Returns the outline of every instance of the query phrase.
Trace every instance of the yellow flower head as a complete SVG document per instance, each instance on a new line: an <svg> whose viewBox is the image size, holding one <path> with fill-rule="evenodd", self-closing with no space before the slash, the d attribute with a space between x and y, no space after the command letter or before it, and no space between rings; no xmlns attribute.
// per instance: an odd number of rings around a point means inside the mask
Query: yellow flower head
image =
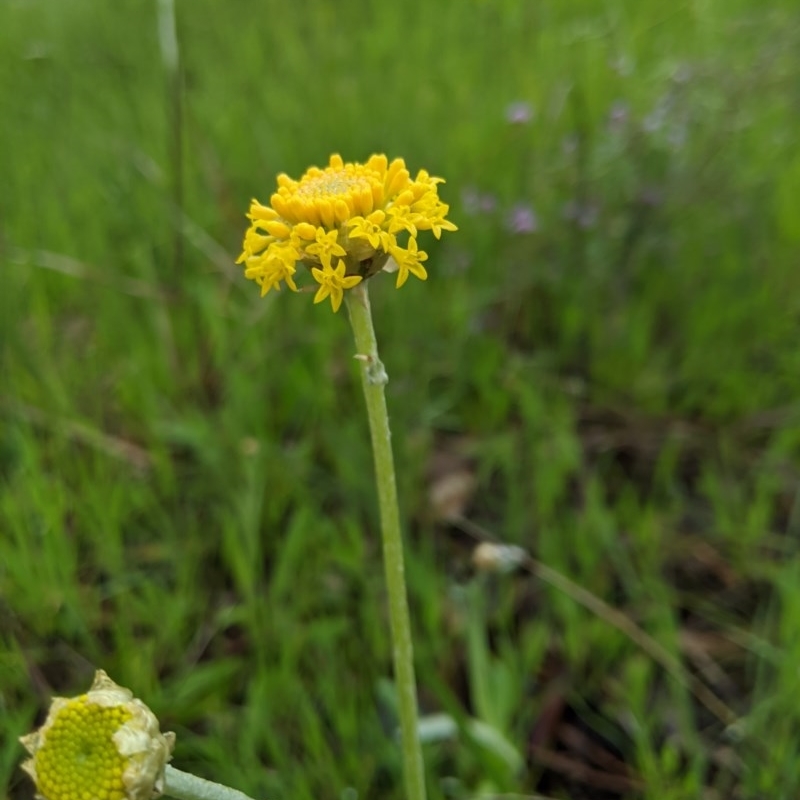
<svg viewBox="0 0 800 800"><path fill-rule="evenodd" d="M444 182L421 169L413 180L402 158L395 159L390 163L385 155L372 155L365 164L344 162L339 155L332 155L326 169L311 167L298 182L283 174L278 176L277 189L266 206L253 199L248 215L251 223L245 235L242 253L237 262L244 264L245 276L260 284L262 296L284 283L297 292L294 277L298 262L309 268L313 278L319 285L314 300L320 302L329 297L334 311L340 307L344 292L386 267L398 271L396 286L401 287L411 273L423 281L428 275L422 264L428 254L418 249L417 238L420 231L430 230L438 240L443 230L457 230L456 226L445 218L450 207L439 200L437 184Z"/></svg>
<svg viewBox="0 0 800 800"><path fill-rule="evenodd" d="M145 704L133 697L130 691L116 684L100 669L89 692L74 698L54 698L44 726L19 740L31 756L22 766L35 783L39 800L149 800L163 793L164 774L175 740L174 733L160 733L157 719Z"/></svg>

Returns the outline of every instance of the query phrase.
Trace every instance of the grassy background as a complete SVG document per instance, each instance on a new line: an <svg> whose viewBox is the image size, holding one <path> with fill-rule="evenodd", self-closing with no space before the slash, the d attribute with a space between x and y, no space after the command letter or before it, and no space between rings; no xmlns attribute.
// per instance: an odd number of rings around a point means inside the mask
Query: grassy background
<svg viewBox="0 0 800 800"><path fill-rule="evenodd" d="M371 458L346 320L302 296L259 296L235 266L249 197L268 198L278 171L296 175L336 151L352 161L382 151L449 179L441 191L461 231L429 244L431 280L394 291L390 280L376 280L372 296L384 359L406 527L421 706L431 735L425 750L431 798L485 797L510 792L559 798L791 798L800 793L800 560L800 216L797 209L800 16L794 1L714 0L671 6L651 0L522 0L177 2L181 74L176 82L159 48L157 3L11 0L0 4L0 787L12 799L32 797L15 739L40 720L51 694L83 692L97 666L136 691L178 735L175 765L270 799L401 797ZM503 576L476 574L470 556L482 537L517 544L573 584L556 586L535 569ZM514 234L508 217L519 204L536 211L537 231ZM509 124L506 107L521 100L536 112L529 123ZM704 687L728 708L702 702Z"/></svg>

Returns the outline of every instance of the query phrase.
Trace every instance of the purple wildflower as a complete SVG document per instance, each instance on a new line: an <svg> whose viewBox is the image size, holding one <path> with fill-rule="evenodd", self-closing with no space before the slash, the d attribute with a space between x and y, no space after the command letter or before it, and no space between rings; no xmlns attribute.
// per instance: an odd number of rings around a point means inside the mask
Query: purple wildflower
<svg viewBox="0 0 800 800"><path fill-rule="evenodd" d="M492 194L480 192L477 188L471 186L463 189L461 197L463 207L466 214L470 216L474 216L491 213L496 209L497 203L496 199Z"/></svg>
<svg viewBox="0 0 800 800"><path fill-rule="evenodd" d="M593 204L571 200L564 205L562 212L564 219L574 222L580 228L584 230L591 228L596 224L599 213L597 206Z"/></svg>
<svg viewBox="0 0 800 800"><path fill-rule="evenodd" d="M524 101L515 101L507 106L505 114L506 121L510 124L515 125L524 125L528 124L532 121L534 113L532 106L528 103Z"/></svg>
<svg viewBox="0 0 800 800"><path fill-rule="evenodd" d="M495 211L497 206L497 200L492 194L485 193L480 196L479 206L482 213L491 213Z"/></svg>
<svg viewBox="0 0 800 800"><path fill-rule="evenodd" d="M617 132L623 128L629 119L630 111L628 104L621 100L617 100L612 105L609 111L609 127L612 131Z"/></svg>
<svg viewBox="0 0 800 800"><path fill-rule="evenodd" d="M506 221L506 226L510 232L520 235L533 233L537 231L539 227L538 219L534 211L529 205L523 204L517 204L509 210Z"/></svg>

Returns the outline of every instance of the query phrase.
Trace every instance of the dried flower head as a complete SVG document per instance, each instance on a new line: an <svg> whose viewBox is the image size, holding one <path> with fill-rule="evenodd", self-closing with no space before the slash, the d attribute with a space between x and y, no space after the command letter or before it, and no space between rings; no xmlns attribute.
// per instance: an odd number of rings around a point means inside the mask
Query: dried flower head
<svg viewBox="0 0 800 800"><path fill-rule="evenodd" d="M508 574L524 564L528 559L528 554L524 549L518 546L487 542L481 542L473 552L472 561L477 570L488 573Z"/></svg>
<svg viewBox="0 0 800 800"><path fill-rule="evenodd" d="M340 307L344 291L377 273L392 259L396 267L398 289L412 274L424 281L428 276L423 264L428 254L418 249L417 238L419 231L430 230L438 240L443 230L456 230L456 226L445 218L450 207L439 199L437 185L444 181L421 169L413 180L403 159L397 158L390 163L385 155L372 155L365 164L344 162L339 155L333 155L325 169L312 167L297 182L284 174L277 176L278 188L266 206L253 199L248 214L251 224L245 234L242 253L236 263L244 263L246 277L260 284L262 296L284 283L296 292L295 276L298 263L307 266L318 285L314 303L330 298L334 312Z"/></svg>
<svg viewBox="0 0 800 800"><path fill-rule="evenodd" d="M158 720L145 704L134 698L130 691L114 683L103 671L99 670L88 693L72 698L54 698L44 726L19 740L31 756L21 767L33 778L40 800L75 800L79 798L109 800L149 800L163 793L165 768L174 745L174 733L160 733Z"/></svg>

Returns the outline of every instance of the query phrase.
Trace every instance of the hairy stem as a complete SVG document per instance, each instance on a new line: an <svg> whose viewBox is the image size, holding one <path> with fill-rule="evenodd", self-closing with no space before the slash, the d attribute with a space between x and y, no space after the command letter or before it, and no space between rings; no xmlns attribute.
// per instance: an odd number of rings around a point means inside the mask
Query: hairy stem
<svg viewBox="0 0 800 800"><path fill-rule="evenodd" d="M165 773L165 780L164 795L183 800L252 800L248 796L239 791L176 769L168 764Z"/></svg>
<svg viewBox="0 0 800 800"><path fill-rule="evenodd" d="M412 640L405 579L403 550L391 440L384 388L389 378L379 358L366 285L363 281L345 294L359 361L361 365L362 384L366 402L373 452L380 513L385 573L388 594L395 680L399 709L405 786L409 800L425 800L424 767L418 733L417 702Z"/></svg>

